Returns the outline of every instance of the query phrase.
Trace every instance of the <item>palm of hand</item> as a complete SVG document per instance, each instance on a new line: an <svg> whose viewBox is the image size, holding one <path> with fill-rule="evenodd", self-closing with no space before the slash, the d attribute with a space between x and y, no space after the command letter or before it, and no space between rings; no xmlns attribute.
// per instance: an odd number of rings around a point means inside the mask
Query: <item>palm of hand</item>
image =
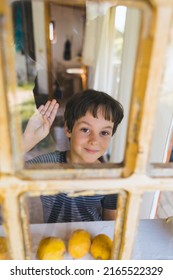
<svg viewBox="0 0 173 280"><path fill-rule="evenodd" d="M27 126L27 130L30 131L32 130L35 137L36 137L41 140L46 137L49 133L52 122L51 124L49 117L45 116L38 112L36 112L30 119ZM25 131L26 133L28 132L26 131Z"/></svg>
<svg viewBox="0 0 173 280"><path fill-rule="evenodd" d="M45 105L41 105L38 109L38 111L30 118L23 135L23 148L24 152L26 152L33 148L36 144L45 138L49 133L52 124L56 116L59 105L54 98L52 101L48 101Z"/></svg>

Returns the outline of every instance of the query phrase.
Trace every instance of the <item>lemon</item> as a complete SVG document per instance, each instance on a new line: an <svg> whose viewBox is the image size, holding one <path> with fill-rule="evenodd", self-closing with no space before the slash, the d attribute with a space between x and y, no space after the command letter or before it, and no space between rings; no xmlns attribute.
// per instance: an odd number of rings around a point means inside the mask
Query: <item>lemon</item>
<svg viewBox="0 0 173 280"><path fill-rule="evenodd" d="M84 257L89 251L91 243L91 237L88 231L81 229L77 229L79 230L74 231L70 237L68 241L68 251L71 256L75 259L78 259Z"/></svg>
<svg viewBox="0 0 173 280"><path fill-rule="evenodd" d="M100 234L96 236L95 236L92 242L90 251L92 256L96 259L105 260L106 260L110 259L111 255L112 240L106 235L104 234Z"/></svg>
<svg viewBox="0 0 173 280"><path fill-rule="evenodd" d="M43 260L58 260L63 259L63 256L66 251L66 248L63 240L59 238L53 237L49 237L42 239L38 246L37 255L38 259Z"/></svg>
<svg viewBox="0 0 173 280"><path fill-rule="evenodd" d="M0 260L8 260L10 259L9 256L7 245L7 241L5 237L0 237Z"/></svg>

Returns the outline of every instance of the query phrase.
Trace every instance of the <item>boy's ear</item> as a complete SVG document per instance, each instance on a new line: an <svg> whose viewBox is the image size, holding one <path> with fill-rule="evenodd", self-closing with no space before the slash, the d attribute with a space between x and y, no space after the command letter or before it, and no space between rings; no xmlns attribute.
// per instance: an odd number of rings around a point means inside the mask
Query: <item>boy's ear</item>
<svg viewBox="0 0 173 280"><path fill-rule="evenodd" d="M65 135L69 138L71 138L71 132L68 128L66 122L65 123L64 127L65 133Z"/></svg>

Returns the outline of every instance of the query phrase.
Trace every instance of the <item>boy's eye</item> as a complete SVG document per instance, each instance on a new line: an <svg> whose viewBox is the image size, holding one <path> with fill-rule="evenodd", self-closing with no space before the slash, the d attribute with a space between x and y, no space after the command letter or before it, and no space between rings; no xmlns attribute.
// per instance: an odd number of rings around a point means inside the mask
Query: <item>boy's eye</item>
<svg viewBox="0 0 173 280"><path fill-rule="evenodd" d="M87 128L81 128L81 131L85 133L89 132L89 129Z"/></svg>
<svg viewBox="0 0 173 280"><path fill-rule="evenodd" d="M101 134L103 136L109 136L110 134L110 132L106 131L102 131Z"/></svg>

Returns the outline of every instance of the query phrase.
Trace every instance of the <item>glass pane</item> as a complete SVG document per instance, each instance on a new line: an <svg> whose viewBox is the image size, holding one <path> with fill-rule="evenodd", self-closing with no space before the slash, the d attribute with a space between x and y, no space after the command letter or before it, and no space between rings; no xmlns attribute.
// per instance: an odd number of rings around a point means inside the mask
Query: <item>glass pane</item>
<svg viewBox="0 0 173 280"><path fill-rule="evenodd" d="M101 194L81 196L67 195L64 193L58 193L60 194L50 196L46 195L41 195L41 197L29 196L24 200L26 203L26 207L22 206L23 210L29 212L29 229L31 237L32 249L32 259L110 259L113 239L115 229L114 228L116 223L114 219L118 214L116 210L118 201L118 194L111 194L107 195ZM25 230L27 223L26 219L27 215L24 214L23 223ZM59 243L60 248L58 252L54 250ZM102 252L101 247L104 244L108 244ZM98 246L98 250L94 247Z"/></svg>
<svg viewBox="0 0 173 280"><path fill-rule="evenodd" d="M161 84L159 90L159 94L157 110L154 129L153 138L151 149L150 160L151 163L164 163L170 161L170 156L173 144L173 115L172 111L173 105L173 83L172 78L173 70L173 66L172 62L173 56L172 48L173 44L173 32L171 27L170 29L168 38L168 43L167 47L165 51L164 60L164 64L162 68L162 79ZM171 26L173 26L173 16L172 21Z"/></svg>
<svg viewBox="0 0 173 280"><path fill-rule="evenodd" d="M173 204L171 197L173 194L172 192L162 192L156 191L158 192L148 192L144 193L140 213L140 217L133 253L133 259L154 259L152 260L161 259L173 259L173 244L172 239L173 229L172 224Z"/></svg>
<svg viewBox="0 0 173 280"><path fill-rule="evenodd" d="M158 259L165 260L169 259L171 260L173 259L173 255L172 228L172 224L167 222L165 219L144 219L139 221L138 231L137 231L132 258L132 259L139 260L160 260Z"/></svg>
<svg viewBox="0 0 173 280"><path fill-rule="evenodd" d="M85 4L77 5L66 5L53 3L47 4L40 0L24 1L12 1L11 6L13 17L13 28L16 75L17 82L16 97L16 104L21 117L22 131L24 131L28 120L40 105L45 104L47 100L55 98L60 105L54 121L51 127L49 135L42 140L25 154L24 160L28 160L38 155L55 151L55 150L64 151L71 149L68 135L64 130L65 121L64 116L65 107L70 98L82 90L91 89L105 92L124 105L125 117L115 137L112 137L102 153L102 157L105 162L119 163L123 161L126 142L126 136L132 89L139 37L142 18L142 14L140 10L133 8L127 8L123 6L115 6L111 3L107 6L102 5L99 1L93 2L87 0ZM35 128L38 129L37 123L35 119ZM122 83L125 78L126 83Z"/></svg>
<svg viewBox="0 0 173 280"><path fill-rule="evenodd" d="M156 218L162 218L166 219L168 218L170 222L171 220L172 219L168 217L173 217L173 192L167 191L161 191L159 195L159 196L158 206L156 214Z"/></svg>

